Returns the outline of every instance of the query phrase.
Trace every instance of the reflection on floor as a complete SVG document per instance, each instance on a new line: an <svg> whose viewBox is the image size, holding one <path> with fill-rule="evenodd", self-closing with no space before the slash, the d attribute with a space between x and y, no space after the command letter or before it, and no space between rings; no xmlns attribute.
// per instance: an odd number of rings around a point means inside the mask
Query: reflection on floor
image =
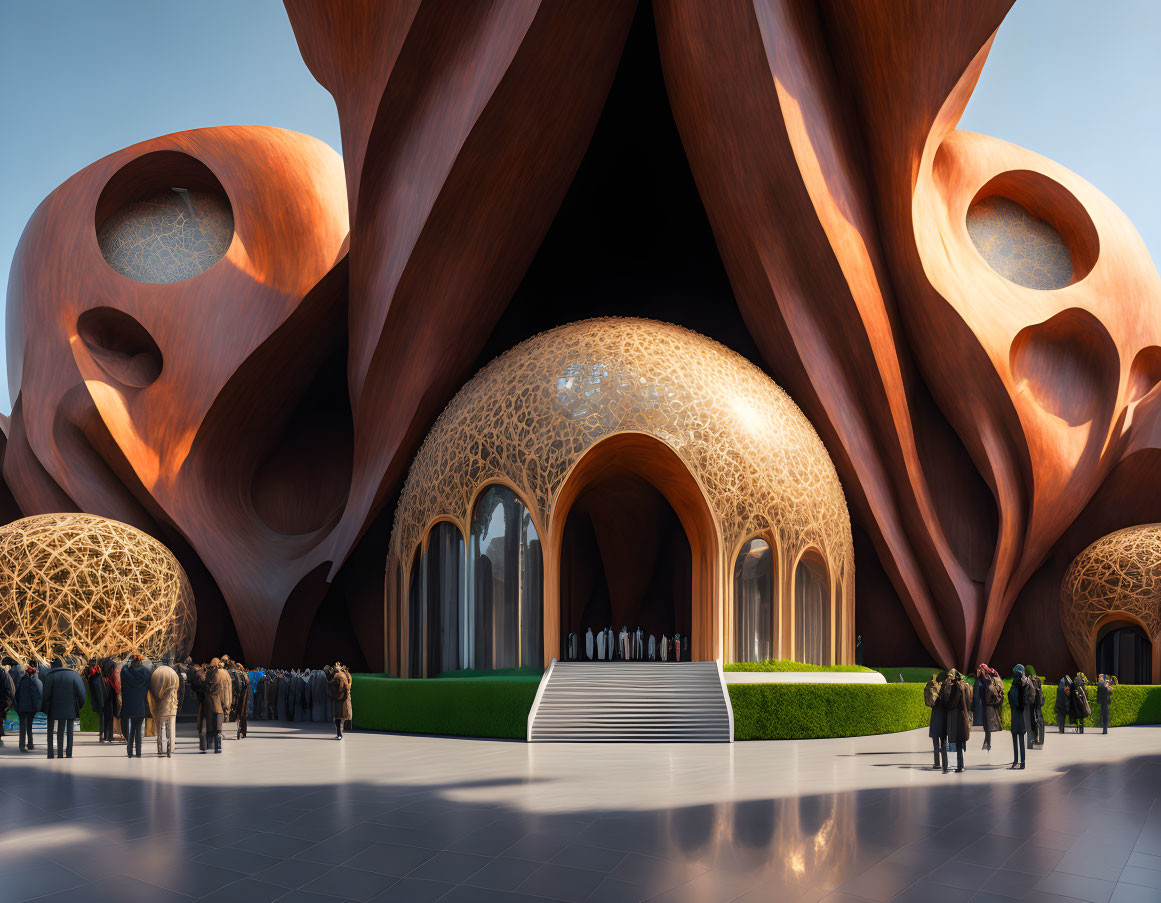
<svg viewBox="0 0 1161 903"><path fill-rule="evenodd" d="M869 901L1157 903L1161 896L1161 731L1158 727L1114 729L1109 736L1048 734L1047 750L1031 753L1027 772L1006 770L1007 734L998 736L991 755L972 738L965 775L932 773L925 731L848 740L708 745L548 745L352 733L340 744L312 725L254 726L247 741L228 741L223 756L199 755L185 725L174 758L128 760L120 748L101 747L87 734L70 762L18 753L10 736L0 751L0 901L190 900L285 901L588 901Z"/></svg>

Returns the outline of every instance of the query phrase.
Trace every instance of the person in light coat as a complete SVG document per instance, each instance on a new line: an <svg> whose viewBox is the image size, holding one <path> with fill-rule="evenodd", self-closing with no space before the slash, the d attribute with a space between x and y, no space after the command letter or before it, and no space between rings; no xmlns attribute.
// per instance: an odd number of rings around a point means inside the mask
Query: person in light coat
<svg viewBox="0 0 1161 903"><path fill-rule="evenodd" d="M219 659L215 657L211 661L205 677L205 695L207 707L206 720L207 747L212 743L215 754L222 753L222 729L232 707L232 681Z"/></svg>
<svg viewBox="0 0 1161 903"><path fill-rule="evenodd" d="M149 700L156 731L158 756L172 757L180 684L180 678L177 671L170 665L168 656L154 669L150 678L149 691Z"/></svg>

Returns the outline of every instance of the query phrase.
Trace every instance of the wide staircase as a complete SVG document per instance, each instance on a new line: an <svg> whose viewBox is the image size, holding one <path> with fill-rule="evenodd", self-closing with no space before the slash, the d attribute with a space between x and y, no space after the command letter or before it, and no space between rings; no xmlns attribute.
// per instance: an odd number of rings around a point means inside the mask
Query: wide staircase
<svg viewBox="0 0 1161 903"><path fill-rule="evenodd" d="M732 711L717 662L558 662L554 660L542 679L528 722L528 741L543 742L731 742L733 738Z"/></svg>

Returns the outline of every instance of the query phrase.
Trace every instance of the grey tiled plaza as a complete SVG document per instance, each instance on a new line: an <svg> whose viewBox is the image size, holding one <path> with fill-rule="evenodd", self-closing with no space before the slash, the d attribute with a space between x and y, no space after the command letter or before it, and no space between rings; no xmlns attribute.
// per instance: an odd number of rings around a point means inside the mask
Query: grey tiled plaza
<svg viewBox="0 0 1161 903"><path fill-rule="evenodd" d="M222 756L200 755L187 732L172 759L135 759L84 734L71 761L19 753L10 738L0 752L0 900L83 901L380 901L636 903L640 901L756 901L1047 903L1157 903L1161 895L1161 727L1118 728L1106 736L1049 733L1046 750L1030 752L1028 771L1008 771L1005 733L987 755L973 736L965 774L932 772L926 731L842 740L716 744L546 744L354 733L338 744L313 725L257 725L245 741L229 741Z"/></svg>

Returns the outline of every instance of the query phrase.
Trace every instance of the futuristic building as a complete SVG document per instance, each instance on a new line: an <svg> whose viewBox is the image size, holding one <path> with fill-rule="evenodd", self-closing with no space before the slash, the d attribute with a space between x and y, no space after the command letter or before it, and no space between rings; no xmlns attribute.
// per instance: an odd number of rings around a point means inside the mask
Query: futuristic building
<svg viewBox="0 0 1161 903"><path fill-rule="evenodd" d="M599 613L639 611L691 637L698 657L727 660L768 654L849 662L858 635L868 663L1031 664L1048 675L1075 668L1102 638L1086 633L1083 648L1062 626L1062 583L1075 556L1100 537L1161 518L1161 277L1126 216L1085 180L1033 152L956 128L1010 0L841 2L560 0L522 4L362 4L286 0L304 62L336 99L343 158L311 137L242 125L177 133L121 150L75 174L43 201L26 228L9 275L7 343L14 410L4 426L2 516L85 511L130 524L165 542L187 571L198 605L197 655L231 651L258 665L341 657L355 666L427 675L451 664L541 663ZM618 483L635 516L620 565L599 553L609 487ZM504 574L491 559L493 603L480 604L477 516L505 526ZM583 413L590 402L624 405L626 424ZM808 579L821 587L808 620L795 595ZM479 624L490 617L502 639L481 652ZM512 581L513 560L542 580Z"/></svg>
<svg viewBox="0 0 1161 903"><path fill-rule="evenodd" d="M416 678L462 668L541 667L554 657L566 657L567 636L627 625L655 636L688 636L694 660L753 661L781 657L821 664L850 660L854 650L854 557L848 513L837 475L821 441L799 409L765 374L736 353L682 328L650 321L609 318L564 326L529 339L484 368L452 399L418 452L397 506L389 566L392 602L388 620L390 664Z"/></svg>

